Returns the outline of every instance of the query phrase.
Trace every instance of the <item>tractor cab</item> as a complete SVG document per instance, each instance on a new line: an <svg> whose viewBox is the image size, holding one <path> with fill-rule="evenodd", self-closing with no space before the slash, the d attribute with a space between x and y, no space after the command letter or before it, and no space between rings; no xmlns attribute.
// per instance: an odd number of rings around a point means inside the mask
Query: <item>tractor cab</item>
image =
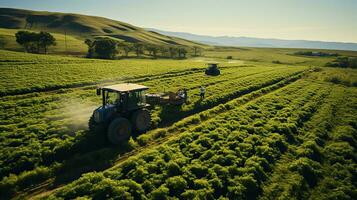
<svg viewBox="0 0 357 200"><path fill-rule="evenodd" d="M108 86L103 87L97 89L97 95L102 95L102 108L109 107L115 107L118 113L126 113L137 109L144 108L149 106L145 100L145 90L149 89L148 87L136 84L125 83L123 84L119 84Z"/></svg>
<svg viewBox="0 0 357 200"><path fill-rule="evenodd" d="M149 89L148 87L141 85L129 83L122 83L124 84L119 84L102 87L97 89L96 94L102 97L102 106L101 106L94 110L93 114L89 122L89 129L94 132L107 132L107 136L110 142L114 144L117 144L124 140L128 139L130 137L132 130L139 132L144 132L150 128L151 118L150 113L146 108L150 106L145 100L145 91Z"/></svg>

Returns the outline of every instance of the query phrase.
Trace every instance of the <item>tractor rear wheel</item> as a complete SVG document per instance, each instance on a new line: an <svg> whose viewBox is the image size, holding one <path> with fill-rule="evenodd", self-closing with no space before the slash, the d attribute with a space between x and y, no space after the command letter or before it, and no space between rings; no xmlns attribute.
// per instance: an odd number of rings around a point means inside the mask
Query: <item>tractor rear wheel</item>
<svg viewBox="0 0 357 200"><path fill-rule="evenodd" d="M150 127L151 121L151 117L150 112L146 109L141 109L134 112L131 117L131 121L133 125L133 127L136 131L143 132L147 131Z"/></svg>
<svg viewBox="0 0 357 200"><path fill-rule="evenodd" d="M120 117L113 120L110 124L108 128L108 137L109 141L113 144L117 144L121 142L122 141L126 140L130 137L131 131L131 123L125 118Z"/></svg>

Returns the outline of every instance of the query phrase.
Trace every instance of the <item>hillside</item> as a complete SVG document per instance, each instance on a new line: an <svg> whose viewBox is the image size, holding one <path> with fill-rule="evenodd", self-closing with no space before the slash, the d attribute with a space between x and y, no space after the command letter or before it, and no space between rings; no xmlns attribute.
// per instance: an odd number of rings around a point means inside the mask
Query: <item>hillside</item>
<svg viewBox="0 0 357 200"><path fill-rule="evenodd" d="M62 13L38 11L34 11L8 8L0 8L0 28L11 29L28 29L36 31L47 31L47 32L70 35L80 39L97 37L102 36L106 36L120 41L133 42L141 42L164 45L177 45L192 46L197 45L201 46L201 44L187 40L175 37L167 36L151 31L122 22L101 17L67 13Z"/></svg>
<svg viewBox="0 0 357 200"><path fill-rule="evenodd" d="M148 30L157 32L162 34L171 36L176 37L184 38L188 40L195 41L210 45L227 46L250 47L287 48L298 48L321 49L327 49L346 50L357 51L357 43L332 42L319 41L301 40L295 40L273 39L264 38L244 37L220 36L216 36L200 35L182 32L175 32L165 31L151 28L146 30Z"/></svg>

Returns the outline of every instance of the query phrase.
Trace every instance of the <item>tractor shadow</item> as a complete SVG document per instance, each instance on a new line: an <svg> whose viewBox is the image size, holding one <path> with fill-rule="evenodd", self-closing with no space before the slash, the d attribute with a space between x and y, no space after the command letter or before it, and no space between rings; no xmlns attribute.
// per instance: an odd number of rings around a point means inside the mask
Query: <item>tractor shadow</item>
<svg viewBox="0 0 357 200"><path fill-rule="evenodd" d="M132 150L129 144L129 141L124 141L117 145L110 144L106 137L106 133L102 133L94 134L87 130L84 134L84 137L76 143L74 145L71 149L68 150L68 155L67 159L63 159L60 166L55 170L55 174L54 181L50 187L51 188L55 188L60 185L66 184L75 180L79 178L82 174L94 171L101 171L112 167L120 156Z"/></svg>

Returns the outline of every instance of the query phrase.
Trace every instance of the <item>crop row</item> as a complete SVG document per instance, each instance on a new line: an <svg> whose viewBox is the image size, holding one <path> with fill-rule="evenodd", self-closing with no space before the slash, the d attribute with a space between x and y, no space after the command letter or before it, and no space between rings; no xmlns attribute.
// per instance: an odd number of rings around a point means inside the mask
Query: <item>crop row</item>
<svg viewBox="0 0 357 200"><path fill-rule="evenodd" d="M202 198L212 199L225 198L238 199L242 198L246 199L255 198L259 193L261 183L265 180L273 165L279 158L282 153L286 151L288 142L291 142L291 137L298 131L313 112L320 104L328 93L329 88L325 88L320 85L305 81L299 81L275 92L264 96L243 106L234 108L181 134L176 138L152 150L144 152L138 156L126 160L121 165L103 173L90 173L57 192L54 196L68 198L73 198L81 196L91 196L95 198L102 198L104 194L108 198L115 196L118 197L138 199L175 197L183 199Z"/></svg>
<svg viewBox="0 0 357 200"><path fill-rule="evenodd" d="M354 155L356 144L356 136L352 134L356 133L356 108L357 98L355 89L345 88L339 86L335 86L331 88L331 93L317 113L309 122L305 124L303 129L298 132L297 138L297 142L290 146L288 151L274 168L270 179L263 188L263 195L260 199L283 199L287 198L308 199L354 199L356 195L353 183L353 170L356 166L356 158Z"/></svg>
<svg viewBox="0 0 357 200"><path fill-rule="evenodd" d="M0 50L0 67L2 72L0 76L2 81L0 85L0 96L8 95L30 93L28 92L45 91L63 88L76 87L86 85L91 85L109 81L130 79L144 77L148 77L156 75L178 71L184 72L185 70L198 69L203 69L206 65L202 62L198 62L187 60L145 60L135 59L111 61L66 57L28 54ZM223 66L235 65L233 64L223 63Z"/></svg>
<svg viewBox="0 0 357 200"><path fill-rule="evenodd" d="M61 99L70 99L69 103L75 102L72 98L76 95L75 99L80 101L75 104L74 108L78 109L77 105L85 103L89 101L100 102L92 98L93 89L88 90L77 91L70 93L46 95L39 95L31 94L29 98L20 100L15 96L4 98L9 101L5 101L1 104L7 111L2 118L3 123L0 127L2 132L1 145L4 150L1 156L2 176L6 176L9 173L17 173L34 169L42 169L38 166L43 165L47 166L55 161L61 161L77 151L72 150L74 144L81 142L87 133L82 131L75 132L72 130L75 125L68 120L68 113L60 114L63 112ZM227 73L227 83L218 80L222 87L211 85L207 87L221 92L209 95L208 100L216 105L220 102L229 100L240 95L239 93L232 95L232 92L247 91L247 93L276 82L303 70L303 68L294 69L296 68L281 69L277 72L268 71L259 73L253 68L247 68L247 71L251 70L254 75L236 80L229 78L229 73ZM236 82L234 91L229 90L224 91L228 84L232 85L232 81ZM187 85L194 89L200 85L200 79L197 81ZM90 150L87 146L86 149L75 149L84 152ZM227 99L223 99L220 95L225 94ZM218 97L215 103L212 99L216 96ZM16 102L10 101L17 98ZM191 104L186 106L190 109ZM31 151L36 148L38 151ZM191 107L192 111L196 107ZM238 72L242 74L247 72ZM87 121L88 115L85 119ZM183 109L189 110L184 107Z"/></svg>
<svg viewBox="0 0 357 200"><path fill-rule="evenodd" d="M93 96L91 90L78 94L77 98L71 99L71 93L65 95L61 94L42 98L41 96L20 100L3 102L2 105L5 111L1 117L3 123L0 127L2 132L1 139L2 149L3 147L2 161L8 170L13 173L18 173L35 167L37 163L44 163L53 162L53 155L65 153L75 141L75 137L81 138L83 134L73 132L75 126L84 126L77 124L81 117L86 122L89 117L88 114L83 116L79 113L72 112L73 108L78 110L82 106L79 104L88 104L89 96ZM277 72L269 72L270 79L266 79L266 75L256 75L248 78L244 78L240 81L232 80L228 82L235 82L235 89L233 92L239 91L248 87L255 87L260 88L265 83L277 78L281 79L301 69L284 69ZM222 87L217 87L213 89L221 92L208 96L207 101L219 103L221 99L219 96L223 94L230 95L232 90L223 91L226 85L222 83ZM83 109L89 113L93 110L94 106L90 106ZM13 158L26 158L26 160L18 159L14 163ZM61 99L70 98L70 101L64 102ZM39 149L39 151L34 152L30 150L34 148ZM48 156L50 161L44 161L48 159L40 159ZM2 176L9 173L2 170ZM212 100L215 96L219 97L216 101ZM56 155L60 158L66 157L63 155ZM63 108L63 104L71 106ZM34 162L27 161L30 157ZM197 80L196 85L201 84ZM208 90L212 90L209 86Z"/></svg>

